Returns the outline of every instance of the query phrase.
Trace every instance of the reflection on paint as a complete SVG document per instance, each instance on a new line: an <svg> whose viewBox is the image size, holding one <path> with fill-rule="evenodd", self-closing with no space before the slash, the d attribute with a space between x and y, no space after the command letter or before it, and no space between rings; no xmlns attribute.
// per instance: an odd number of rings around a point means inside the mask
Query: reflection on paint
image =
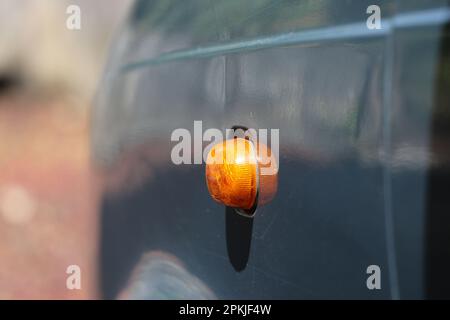
<svg viewBox="0 0 450 320"><path fill-rule="evenodd" d="M143 255L140 262L135 269L127 287L119 296L119 299L143 300L182 299L217 299L212 291L198 278L186 269L178 258L170 254L159 251L153 251Z"/></svg>

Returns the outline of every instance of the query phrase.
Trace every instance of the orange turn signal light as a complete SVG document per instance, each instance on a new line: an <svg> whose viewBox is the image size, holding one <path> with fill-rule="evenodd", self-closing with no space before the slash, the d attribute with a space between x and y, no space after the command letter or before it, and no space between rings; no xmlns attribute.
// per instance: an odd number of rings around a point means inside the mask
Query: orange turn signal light
<svg viewBox="0 0 450 320"><path fill-rule="evenodd" d="M235 208L245 212L250 216L255 210L257 205L261 205L271 201L277 190L277 179L278 167L273 156L268 147L262 144L253 145L253 142L247 139L234 137L236 138L223 141L213 146L209 152L206 163L206 180L208 189L210 194L214 200L227 206ZM269 169L262 173L262 168Z"/></svg>

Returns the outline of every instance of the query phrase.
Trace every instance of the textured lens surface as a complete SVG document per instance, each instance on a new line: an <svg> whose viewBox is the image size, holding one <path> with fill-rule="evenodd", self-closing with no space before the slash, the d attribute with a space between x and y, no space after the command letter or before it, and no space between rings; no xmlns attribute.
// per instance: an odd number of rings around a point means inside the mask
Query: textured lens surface
<svg viewBox="0 0 450 320"><path fill-rule="evenodd" d="M257 191L257 169L255 153L253 145L250 141L240 138L236 138L225 141L214 146L210 151L208 155L206 167L206 178L208 189L212 197L217 201L227 206L245 209L250 209L255 203Z"/></svg>

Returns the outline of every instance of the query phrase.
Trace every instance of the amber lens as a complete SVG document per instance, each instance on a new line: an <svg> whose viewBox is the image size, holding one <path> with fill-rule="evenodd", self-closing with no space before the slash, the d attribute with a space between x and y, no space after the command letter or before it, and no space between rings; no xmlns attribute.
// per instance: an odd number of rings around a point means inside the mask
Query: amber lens
<svg viewBox="0 0 450 320"><path fill-rule="evenodd" d="M240 138L234 138L215 145L210 151L207 158L206 167L206 180L208 189L213 199L227 206L244 209L249 209L253 207L256 201L257 187L257 167L254 147L250 141Z"/></svg>
<svg viewBox="0 0 450 320"><path fill-rule="evenodd" d="M275 156L269 147L262 143L258 143L256 148L257 156L257 160L259 168L259 185L258 202L258 206L263 205L269 203L273 199L277 192L278 184L278 165Z"/></svg>

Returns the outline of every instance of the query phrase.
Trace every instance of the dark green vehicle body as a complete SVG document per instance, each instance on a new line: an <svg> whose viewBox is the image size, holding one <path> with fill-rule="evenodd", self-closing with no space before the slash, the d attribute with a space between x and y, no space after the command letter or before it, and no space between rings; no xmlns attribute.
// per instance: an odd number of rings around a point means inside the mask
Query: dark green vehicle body
<svg viewBox="0 0 450 320"><path fill-rule="evenodd" d="M283 0L155 0L137 1L112 50L109 64L97 96L93 117L93 161L106 177L108 188L103 199L100 273L104 298L114 298L125 291L134 298L203 298L306 299L325 298L392 299L450 297L450 201L449 196L450 115L449 104L450 66L448 25L450 13L447 1ZM249 230L227 231L228 217L223 206L212 200L206 187L204 165L175 165L171 160L171 133L178 128L192 129L195 120L203 120L203 128L227 129L237 125L280 130L278 193L272 202L258 209ZM153 253L167 263L176 264L183 276L166 268L149 268L139 281L146 283L150 291L133 289L133 273L138 264L148 263L142 257ZM251 241L242 270L237 270L230 258L230 242ZM366 9L374 3L381 8L381 29L368 29ZM366 283L369 265L378 265L381 271L381 289L369 290Z"/></svg>

